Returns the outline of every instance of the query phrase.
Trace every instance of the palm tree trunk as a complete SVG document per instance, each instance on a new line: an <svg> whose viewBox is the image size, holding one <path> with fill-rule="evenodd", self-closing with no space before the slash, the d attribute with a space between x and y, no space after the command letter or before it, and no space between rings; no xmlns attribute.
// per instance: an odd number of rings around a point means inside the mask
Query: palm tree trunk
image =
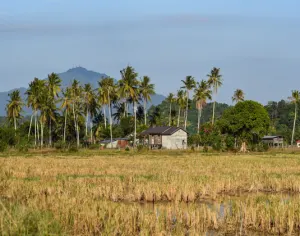
<svg viewBox="0 0 300 236"><path fill-rule="evenodd" d="M51 148L52 144L52 121L50 116L49 125L49 145Z"/></svg>
<svg viewBox="0 0 300 236"><path fill-rule="evenodd" d="M185 123L185 127L184 125L186 131L187 125L188 112L189 98L189 92L187 89L187 101L186 108Z"/></svg>
<svg viewBox="0 0 300 236"><path fill-rule="evenodd" d="M198 135L200 131L200 124L201 114L201 110L202 109L198 108L198 122L197 131Z"/></svg>
<svg viewBox="0 0 300 236"><path fill-rule="evenodd" d="M216 101L214 101L213 106L213 112L212 121L212 125L214 125L215 115L215 107Z"/></svg>
<svg viewBox="0 0 300 236"><path fill-rule="evenodd" d="M77 142L77 146L79 149L79 139L78 130L78 126L76 118L75 109L75 104L73 104L73 111L74 121L75 131Z"/></svg>
<svg viewBox="0 0 300 236"><path fill-rule="evenodd" d="M37 146L37 119L36 110L35 113L35 146Z"/></svg>
<svg viewBox="0 0 300 236"><path fill-rule="evenodd" d="M43 147L43 125L41 121L41 142L40 143L42 149Z"/></svg>
<svg viewBox="0 0 300 236"><path fill-rule="evenodd" d="M177 123L177 127L181 126L180 125L180 118L181 112L181 108L179 105L178 118Z"/></svg>
<svg viewBox="0 0 300 236"><path fill-rule="evenodd" d="M77 146L79 149L80 143L79 130L78 120L78 116L76 114L76 124L77 130L76 128L77 134Z"/></svg>
<svg viewBox="0 0 300 236"><path fill-rule="evenodd" d="M29 141L31 130L33 118L33 114L35 113L32 113L31 117L29 130L28 135L28 139Z"/></svg>
<svg viewBox="0 0 300 236"><path fill-rule="evenodd" d="M66 141L66 134L67 120L68 109L66 107L65 116L64 131L64 135L63 140L64 144Z"/></svg>
<svg viewBox="0 0 300 236"><path fill-rule="evenodd" d="M86 138L88 135L88 125L89 115L89 111L87 108L86 121L86 129L85 134L86 132Z"/></svg>
<svg viewBox="0 0 300 236"><path fill-rule="evenodd" d="M147 101L148 100L144 99L144 121L145 127L147 124Z"/></svg>
<svg viewBox="0 0 300 236"><path fill-rule="evenodd" d="M170 103L169 116L169 126L171 126L171 113L172 107L172 103Z"/></svg>
<svg viewBox="0 0 300 236"><path fill-rule="evenodd" d="M39 126L39 121L37 121L37 133L38 143L40 140L40 134L39 131L40 133Z"/></svg>
<svg viewBox="0 0 300 236"><path fill-rule="evenodd" d="M295 102L295 113L294 118L293 129L292 134L291 145L293 145L294 139L295 128L296 124L297 114L297 105Z"/></svg>
<svg viewBox="0 0 300 236"><path fill-rule="evenodd" d="M109 95L110 96L109 92L108 91L108 102L109 110L110 124L110 129L111 143L111 148L113 148L112 144L113 140L112 129L112 116L110 106L111 108L110 99Z"/></svg>
<svg viewBox="0 0 300 236"><path fill-rule="evenodd" d="M136 145L136 136L137 124L136 119L137 121L136 116L136 111L137 111L135 106L135 102L133 102L133 105L134 109L133 107L134 117L135 124L134 129L134 142L133 146L135 149Z"/></svg>
<svg viewBox="0 0 300 236"><path fill-rule="evenodd" d="M106 110L104 105L103 109L104 121L105 130L107 126L106 115Z"/></svg>
<svg viewBox="0 0 300 236"><path fill-rule="evenodd" d="M92 142L93 144L93 117L91 114L90 128L91 144Z"/></svg>

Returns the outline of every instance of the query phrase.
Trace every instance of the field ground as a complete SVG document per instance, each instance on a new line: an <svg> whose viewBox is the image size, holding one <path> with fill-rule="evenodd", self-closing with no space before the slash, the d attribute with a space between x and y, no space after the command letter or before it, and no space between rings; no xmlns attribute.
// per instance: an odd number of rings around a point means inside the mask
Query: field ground
<svg viewBox="0 0 300 236"><path fill-rule="evenodd" d="M168 235L222 235L226 233L247 235L280 234L296 234L300 228L300 153L287 153L223 154L171 151L162 151L138 153L131 151L100 151L88 150L75 153L66 153L46 150L42 151L32 151L22 154L13 151L1 154L0 161L0 230L3 235Z"/></svg>

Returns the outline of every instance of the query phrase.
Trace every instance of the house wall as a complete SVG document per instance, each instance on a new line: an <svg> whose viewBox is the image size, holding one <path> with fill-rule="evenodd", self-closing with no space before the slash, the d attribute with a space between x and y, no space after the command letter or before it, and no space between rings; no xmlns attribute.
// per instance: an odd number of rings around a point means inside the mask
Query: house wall
<svg viewBox="0 0 300 236"><path fill-rule="evenodd" d="M179 130L172 135L163 135L162 138L162 147L168 149L186 149L187 147L187 133L182 130ZM184 141L184 146L183 143L183 139Z"/></svg>
<svg viewBox="0 0 300 236"><path fill-rule="evenodd" d="M111 143L108 143L106 146L107 150L108 149L114 148L113 149L117 148L118 142L119 141L113 141L112 146L111 148Z"/></svg>

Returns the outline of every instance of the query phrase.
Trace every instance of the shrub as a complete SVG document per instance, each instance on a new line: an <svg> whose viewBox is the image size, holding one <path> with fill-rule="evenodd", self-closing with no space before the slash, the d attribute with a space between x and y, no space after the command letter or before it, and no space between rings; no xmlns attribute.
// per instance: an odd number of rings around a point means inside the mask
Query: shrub
<svg viewBox="0 0 300 236"><path fill-rule="evenodd" d="M203 152L206 153L208 152L208 146L205 145L203 148Z"/></svg>
<svg viewBox="0 0 300 236"><path fill-rule="evenodd" d="M19 140L21 141L19 143L16 147L19 152L28 152L30 145L27 139L23 140Z"/></svg>
<svg viewBox="0 0 300 236"><path fill-rule="evenodd" d="M66 148L66 144L62 141L58 141L60 142L56 142L54 146L57 150L67 149Z"/></svg>
<svg viewBox="0 0 300 236"><path fill-rule="evenodd" d="M137 148L138 153L139 152L145 151L148 149L143 145L138 145Z"/></svg>
<svg viewBox="0 0 300 236"><path fill-rule="evenodd" d="M7 148L7 143L2 140L0 142L0 152L4 152Z"/></svg>
<svg viewBox="0 0 300 236"><path fill-rule="evenodd" d="M90 150L96 150L100 148L100 145L98 144L90 144L89 147Z"/></svg>
<svg viewBox="0 0 300 236"><path fill-rule="evenodd" d="M73 153L80 151L79 150L77 146L78 145L71 144L73 145L70 145L69 149L68 147L68 152Z"/></svg>
<svg viewBox="0 0 300 236"><path fill-rule="evenodd" d="M125 151L130 151L130 148L127 146L125 149Z"/></svg>
<svg viewBox="0 0 300 236"><path fill-rule="evenodd" d="M230 135L226 136L225 140L225 144L227 149L228 150L232 151L234 149L235 143L235 138L232 136L228 136Z"/></svg>

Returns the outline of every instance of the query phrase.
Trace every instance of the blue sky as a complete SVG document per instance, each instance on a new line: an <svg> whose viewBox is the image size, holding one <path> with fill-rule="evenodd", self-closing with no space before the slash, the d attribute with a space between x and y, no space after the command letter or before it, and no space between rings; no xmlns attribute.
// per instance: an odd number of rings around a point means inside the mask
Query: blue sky
<svg viewBox="0 0 300 236"><path fill-rule="evenodd" d="M44 78L50 72L62 72L76 65L80 65L88 69L108 74L118 79L120 70L128 64L134 66L141 75L149 75L155 83L159 93L175 92L181 86L180 80L191 74L198 80L203 79L213 66L220 67L224 78L224 85L220 90L219 101L230 102L233 91L237 88L244 89L247 99L254 99L264 103L273 99L277 100L288 97L292 89L300 89L297 84L298 68L300 64L300 1L292 0L212 0L208 1L196 0L142 0L117 0L111 1L97 0L11 0L0 3L0 76L1 85L0 92L19 87L26 87L29 81L34 77Z"/></svg>

